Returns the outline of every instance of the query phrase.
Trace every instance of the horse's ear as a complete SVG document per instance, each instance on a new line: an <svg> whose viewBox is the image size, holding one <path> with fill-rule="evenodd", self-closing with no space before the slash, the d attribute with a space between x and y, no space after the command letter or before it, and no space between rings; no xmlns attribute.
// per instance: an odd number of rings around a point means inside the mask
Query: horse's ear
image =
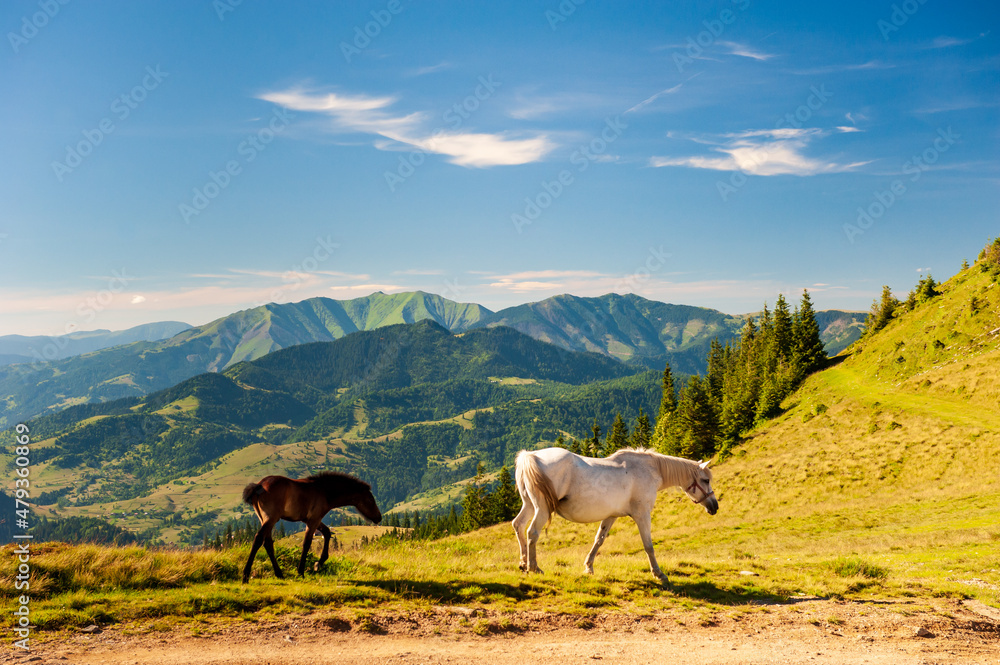
<svg viewBox="0 0 1000 665"><path fill-rule="evenodd" d="M711 459L707 461L702 461L699 465L701 469L708 469L711 463Z"/></svg>

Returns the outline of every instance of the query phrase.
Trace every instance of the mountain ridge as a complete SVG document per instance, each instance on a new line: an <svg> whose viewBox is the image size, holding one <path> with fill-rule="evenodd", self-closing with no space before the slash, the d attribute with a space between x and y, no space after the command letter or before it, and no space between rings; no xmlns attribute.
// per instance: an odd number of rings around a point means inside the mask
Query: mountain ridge
<svg viewBox="0 0 1000 665"><path fill-rule="evenodd" d="M655 302L632 294L584 298L566 294L495 312L474 303L457 303L438 295L417 291L394 294L376 293L346 301L318 297L287 304L272 303L237 312L156 342L133 342L47 363L19 364L0 367L0 427L76 404L149 394L206 371L218 371L290 346L306 343L332 341L352 333L402 323L430 320L454 332L487 327L506 326L573 351L591 351L648 368L661 369L668 360L680 373L704 372L705 354L714 336L730 340L742 325L746 315L732 316L711 309ZM856 332L860 314L838 312L830 316L848 333Z"/></svg>

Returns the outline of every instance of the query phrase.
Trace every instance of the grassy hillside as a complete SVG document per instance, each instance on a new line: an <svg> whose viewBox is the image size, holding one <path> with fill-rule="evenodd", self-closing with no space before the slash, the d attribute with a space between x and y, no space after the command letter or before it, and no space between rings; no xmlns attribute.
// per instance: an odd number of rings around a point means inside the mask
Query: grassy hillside
<svg viewBox="0 0 1000 665"><path fill-rule="evenodd" d="M593 576L582 575L582 563L597 527L555 519L539 544L540 576L517 572L517 545L508 524L431 542L388 542L337 552L325 574L301 580L275 581L263 557L255 564L256 581L245 587L235 581L246 547L217 552L151 552L138 548L47 545L38 560L38 588L32 620L44 629L111 621L151 622L163 617L206 619L219 616L258 620L286 613L323 615L361 630L378 630L379 615L420 611L444 604L487 609L487 617L465 623L468 630L485 634L518 628L504 623L513 611L569 612L585 628L598 613L622 611L649 617L684 609L684 619L710 625L721 616L742 620L776 602L823 597L868 601L907 599L906 611L920 611L929 598L971 598L1000 608L1000 406L1000 291L994 278L972 267L941 286L942 294L896 317L883 330L862 340L828 369L813 374L783 404L783 414L759 427L731 456L715 465L715 484L722 506L712 518L674 489L661 495L653 517L654 541L661 566L673 582L667 590L653 582L633 523L620 519L598 556ZM4 603L10 603L16 559L7 555L0 559ZM284 567L291 570L297 541L293 536L279 547ZM837 627L837 616L814 616L816 626ZM808 602L795 606L809 615Z"/></svg>

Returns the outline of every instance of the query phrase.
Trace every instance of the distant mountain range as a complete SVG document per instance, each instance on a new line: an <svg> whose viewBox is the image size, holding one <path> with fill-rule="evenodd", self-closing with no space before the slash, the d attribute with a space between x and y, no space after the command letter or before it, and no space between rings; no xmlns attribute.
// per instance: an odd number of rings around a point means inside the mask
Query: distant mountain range
<svg viewBox="0 0 1000 665"><path fill-rule="evenodd" d="M572 351L592 351L632 364L659 369L668 361L680 373L704 372L706 353L713 337L725 341L736 336L746 316L732 316L710 309L662 303L635 296L610 294L592 298L563 295L495 312L476 304L454 302L437 295L417 291L397 294L374 293L365 297L344 301L318 297L291 304L270 304L234 313L202 326L193 327L161 341L136 341L46 363L0 367L0 428L75 404L146 395L205 372L219 372L239 362L259 358L276 350L310 342L331 341L357 331L371 330L395 324L430 320L455 334L482 327L506 326ZM822 336L830 353L836 353L859 336L864 314L832 311L818 313ZM151 324L153 331L157 326L185 324Z"/></svg>
<svg viewBox="0 0 1000 665"><path fill-rule="evenodd" d="M0 365L19 363L43 362L67 358L115 346L141 341L157 341L169 338L192 327L188 323L166 321L140 325L121 331L100 330L76 332L57 336L36 336L8 335L0 336Z"/></svg>

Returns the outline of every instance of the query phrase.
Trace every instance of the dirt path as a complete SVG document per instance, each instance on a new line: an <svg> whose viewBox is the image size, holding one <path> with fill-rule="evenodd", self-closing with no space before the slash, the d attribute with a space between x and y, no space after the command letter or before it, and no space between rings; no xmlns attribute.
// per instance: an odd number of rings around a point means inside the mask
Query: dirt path
<svg viewBox="0 0 1000 665"><path fill-rule="evenodd" d="M315 665L319 663L446 663L485 662L495 665L535 663L563 665L594 662L650 664L674 661L702 665L731 665L793 663L869 663L873 665L1000 664L1000 611L974 602L936 601L857 603L815 600L786 605L730 611L725 615L690 612L651 617L606 614L592 619L539 613L498 615L459 608L442 608L408 614L377 614L355 619L306 617L279 623L190 624L162 632L138 626L112 627L90 634L78 632L50 638L27 654L14 654L7 648L0 657L1 663L70 663L110 665Z"/></svg>

